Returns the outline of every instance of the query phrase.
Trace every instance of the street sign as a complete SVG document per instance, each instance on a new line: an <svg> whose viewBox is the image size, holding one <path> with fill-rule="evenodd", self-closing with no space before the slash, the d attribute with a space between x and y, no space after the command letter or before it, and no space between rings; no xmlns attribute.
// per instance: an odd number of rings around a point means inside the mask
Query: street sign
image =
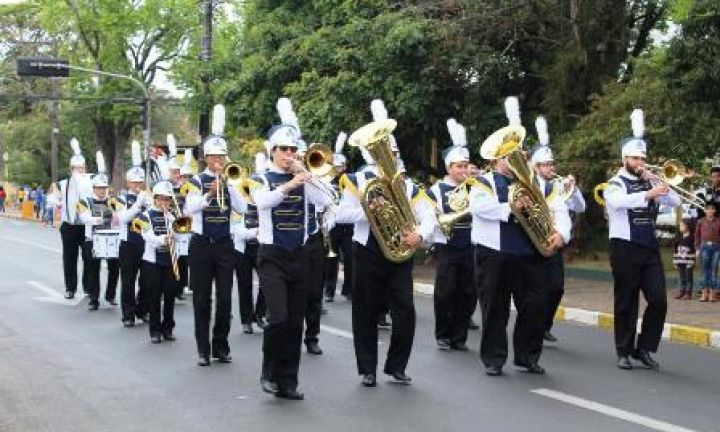
<svg viewBox="0 0 720 432"><path fill-rule="evenodd" d="M66 60L34 58L19 58L17 61L17 75L22 76L60 77L69 77L69 62Z"/></svg>

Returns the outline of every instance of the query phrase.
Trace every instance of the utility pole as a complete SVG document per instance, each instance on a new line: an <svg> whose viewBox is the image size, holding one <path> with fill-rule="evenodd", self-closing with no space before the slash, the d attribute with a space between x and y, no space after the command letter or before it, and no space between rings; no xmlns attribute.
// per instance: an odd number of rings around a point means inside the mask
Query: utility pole
<svg viewBox="0 0 720 432"><path fill-rule="evenodd" d="M209 87L210 78L209 73L212 56L212 37L213 15L213 0L201 0L202 4L202 12L200 22L203 28L203 35L201 39L201 47L200 58L201 62L200 73L200 92L201 106L199 116L199 132L201 143L198 149L198 166L200 171L204 170L205 166L202 146L202 142L210 133L210 112L212 105L212 98Z"/></svg>
<svg viewBox="0 0 720 432"><path fill-rule="evenodd" d="M59 157L59 127L58 114L59 100L57 99L58 93L58 77L50 77L51 91L51 95L55 98L51 103L50 115L51 127L51 153L50 157L51 167L51 181L54 183L58 181L59 172L58 171L59 165L58 161ZM54 54L57 58L58 52L58 45L57 40L53 41Z"/></svg>

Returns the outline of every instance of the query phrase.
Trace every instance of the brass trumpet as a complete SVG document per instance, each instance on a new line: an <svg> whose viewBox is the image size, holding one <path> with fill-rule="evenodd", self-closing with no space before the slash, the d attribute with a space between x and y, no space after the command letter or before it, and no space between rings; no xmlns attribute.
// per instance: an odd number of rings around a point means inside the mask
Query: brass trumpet
<svg viewBox="0 0 720 432"><path fill-rule="evenodd" d="M221 212L224 212L228 208L226 204L227 197L225 195L223 183L235 184L245 176L245 170L238 162L228 162L225 166L222 174L218 175L216 185L216 198Z"/></svg>

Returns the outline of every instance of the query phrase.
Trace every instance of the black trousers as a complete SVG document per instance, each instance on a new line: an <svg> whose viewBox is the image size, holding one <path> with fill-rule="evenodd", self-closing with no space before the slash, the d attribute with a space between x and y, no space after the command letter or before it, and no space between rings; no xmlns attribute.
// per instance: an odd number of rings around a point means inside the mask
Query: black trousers
<svg viewBox="0 0 720 432"><path fill-rule="evenodd" d="M91 305L99 303L100 287L100 277L101 259L92 257L92 241L85 241L83 248L83 257L85 270L83 273L83 284L90 300ZM108 270L105 293L105 299L108 301L115 299L119 275L119 259L106 259Z"/></svg>
<svg viewBox="0 0 720 432"><path fill-rule="evenodd" d="M636 348L656 353L662 335L667 309L667 298L665 276L658 248L649 248L620 239L610 239L610 260L614 281L614 325L617 356L625 356L633 354ZM641 290L648 304L643 315L641 334L636 337L639 294Z"/></svg>
<svg viewBox="0 0 720 432"><path fill-rule="evenodd" d="M330 241L332 249L337 256L332 258L328 257L325 258L324 287L325 295L329 298L333 298L335 294L338 278L339 262L342 261L344 268L344 277L341 290L341 294L347 296L352 294L352 247L353 225L349 224L337 224L330 232Z"/></svg>
<svg viewBox="0 0 720 432"><path fill-rule="evenodd" d="M323 243L322 234L318 233L309 237L304 247L307 251L308 261L308 296L305 314L305 321L306 325L304 342L307 344L317 342L320 329L320 324L322 308L322 302L324 279L324 263L326 254Z"/></svg>
<svg viewBox="0 0 720 432"><path fill-rule="evenodd" d="M694 268L692 265L682 264L677 265L680 284L680 290L685 291L692 293L694 282L694 276L693 274Z"/></svg>
<svg viewBox="0 0 720 432"><path fill-rule="evenodd" d="M180 278L178 281L173 278L176 296L181 294L183 292L184 288L188 286L189 281L188 276L189 269L188 260L188 256L178 256L178 267Z"/></svg>
<svg viewBox="0 0 720 432"><path fill-rule="evenodd" d="M404 372L407 366L412 348L415 330L416 319L413 296L412 259L402 263L394 263L388 260L380 252L357 243L353 243L353 267L358 270L353 273L353 296L352 309L354 345L358 370L359 374L376 373L378 360L378 337L377 318L384 305L384 299L387 298L393 326L390 343L384 369L386 373Z"/></svg>
<svg viewBox="0 0 720 432"><path fill-rule="evenodd" d="M301 247L293 251L288 251L273 245L260 245L257 266L261 289L264 293L267 305L267 324L263 333L263 355L262 376L277 383L280 388L286 390L297 389L302 340L303 318L306 310L309 287L309 268L307 248Z"/></svg>
<svg viewBox="0 0 720 432"><path fill-rule="evenodd" d="M123 241L120 246L119 255L119 260L121 284L121 307L123 319L131 319L136 316L140 317L149 311L149 298L147 286L144 280L142 268L142 256L144 252L144 245ZM136 281L138 282L139 288L136 296Z"/></svg>
<svg viewBox="0 0 720 432"><path fill-rule="evenodd" d="M190 288L193 292L193 300L195 335L199 356L222 355L229 354L228 336L230 329L233 280L233 243L230 236L216 241L204 236L195 234L191 237L189 248ZM212 346L210 340L210 327L213 286L215 282L215 321L212 332Z"/></svg>
<svg viewBox="0 0 720 432"><path fill-rule="evenodd" d="M64 279L66 290L73 293L77 292L77 261L80 254L84 259L84 254L81 255L85 241L85 229L84 225L72 225L66 222L61 224L60 230L62 245L63 259ZM83 260L83 276L85 272L85 263ZM87 291L86 287L82 288Z"/></svg>
<svg viewBox="0 0 720 432"><path fill-rule="evenodd" d="M465 343L467 339L469 320L475 308L476 297L473 282L473 249L469 247L461 249L443 244L436 244L436 253L437 261L434 291L435 335L437 340L448 340L451 344Z"/></svg>
<svg viewBox="0 0 720 432"><path fill-rule="evenodd" d="M477 244L475 248L475 284L480 302L483 322L480 346L480 359L486 367L495 366L502 367L507 360L508 354L507 325L510 315L511 297L514 301L517 311L513 335L514 362L522 366L539 361L542 349L542 339L546 312L549 260L537 254L526 256L518 256L499 252Z"/></svg>
<svg viewBox="0 0 720 432"><path fill-rule="evenodd" d="M553 325L555 313L556 313L564 294L564 263L562 253L559 252L549 258L548 271L548 278L549 282L548 289L548 295L547 312L545 322L545 330L550 331Z"/></svg>
<svg viewBox="0 0 720 432"><path fill-rule="evenodd" d="M148 287L148 291L150 299L149 308L150 319L149 326L150 335L152 336L171 333L175 325L174 318L174 307L177 282L174 277L171 265L161 265L144 261L143 266L144 277Z"/></svg>
<svg viewBox="0 0 720 432"><path fill-rule="evenodd" d="M266 307L263 293L261 287L258 291L255 307L253 309L253 269L257 270L257 256L259 243L246 243L244 254L234 249L234 259L235 271L238 288L239 309L241 324L249 324L261 316L265 316Z"/></svg>

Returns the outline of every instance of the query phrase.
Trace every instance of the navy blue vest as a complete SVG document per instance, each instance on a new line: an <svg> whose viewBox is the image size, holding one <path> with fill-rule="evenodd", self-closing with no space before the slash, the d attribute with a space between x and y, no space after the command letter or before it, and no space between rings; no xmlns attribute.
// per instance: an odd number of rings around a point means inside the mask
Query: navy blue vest
<svg viewBox="0 0 720 432"><path fill-rule="evenodd" d="M222 212L215 196L211 199L208 206L202 212L202 229L203 235L214 240L222 239L230 236L230 216L231 212L230 197L227 184L223 184L227 210ZM200 190L202 195L206 194L210 189L210 187L215 178L205 173L201 173L189 181Z"/></svg>
<svg viewBox="0 0 720 432"><path fill-rule="evenodd" d="M305 237L305 205L304 186L299 186L288 193L280 204L273 208L271 218L273 229L273 244L289 251L293 251L303 245ZM295 176L291 174L279 173L270 171L264 175L267 180L270 190L274 190L291 180Z"/></svg>
<svg viewBox="0 0 720 432"><path fill-rule="evenodd" d="M158 236L167 234L167 228L165 221L164 213L155 209L151 209L147 212L150 218L150 225L154 234ZM164 245L155 249L155 263L161 265L167 266L171 264L170 256L168 247Z"/></svg>
<svg viewBox="0 0 720 432"><path fill-rule="evenodd" d="M132 243L140 245L144 244L144 240L140 232L137 232L132 229L132 220L127 225L127 241ZM127 193L124 198L125 204L128 209L136 203L137 199L137 195L133 194ZM140 211L145 211L144 206Z"/></svg>
<svg viewBox="0 0 720 432"><path fill-rule="evenodd" d="M472 217L471 215L467 215L456 222L453 226L450 236L447 241L447 245L457 248L465 248L470 246L471 242L471 229ZM447 194L456 188L453 186L444 182L440 182L438 185L441 197L432 197L435 199L441 199L442 211L445 215L454 211L450 208ZM432 189L430 189L429 194L432 193Z"/></svg>
<svg viewBox="0 0 720 432"><path fill-rule="evenodd" d="M517 219L511 214L507 222L500 222L500 251L515 255L532 255L536 253L536 250L530 239ZM508 203L509 188L513 180L497 172L493 172L493 176L499 203ZM480 181L487 182L483 177Z"/></svg>
<svg viewBox="0 0 720 432"><path fill-rule="evenodd" d="M645 246L652 248L656 248L658 244L655 232L655 222L659 208L659 206L654 200L650 200L646 206L629 209L627 211L630 229L630 241ZM647 191L652 188L651 182L641 179L629 179L620 175L619 177L625 185L628 194Z"/></svg>

